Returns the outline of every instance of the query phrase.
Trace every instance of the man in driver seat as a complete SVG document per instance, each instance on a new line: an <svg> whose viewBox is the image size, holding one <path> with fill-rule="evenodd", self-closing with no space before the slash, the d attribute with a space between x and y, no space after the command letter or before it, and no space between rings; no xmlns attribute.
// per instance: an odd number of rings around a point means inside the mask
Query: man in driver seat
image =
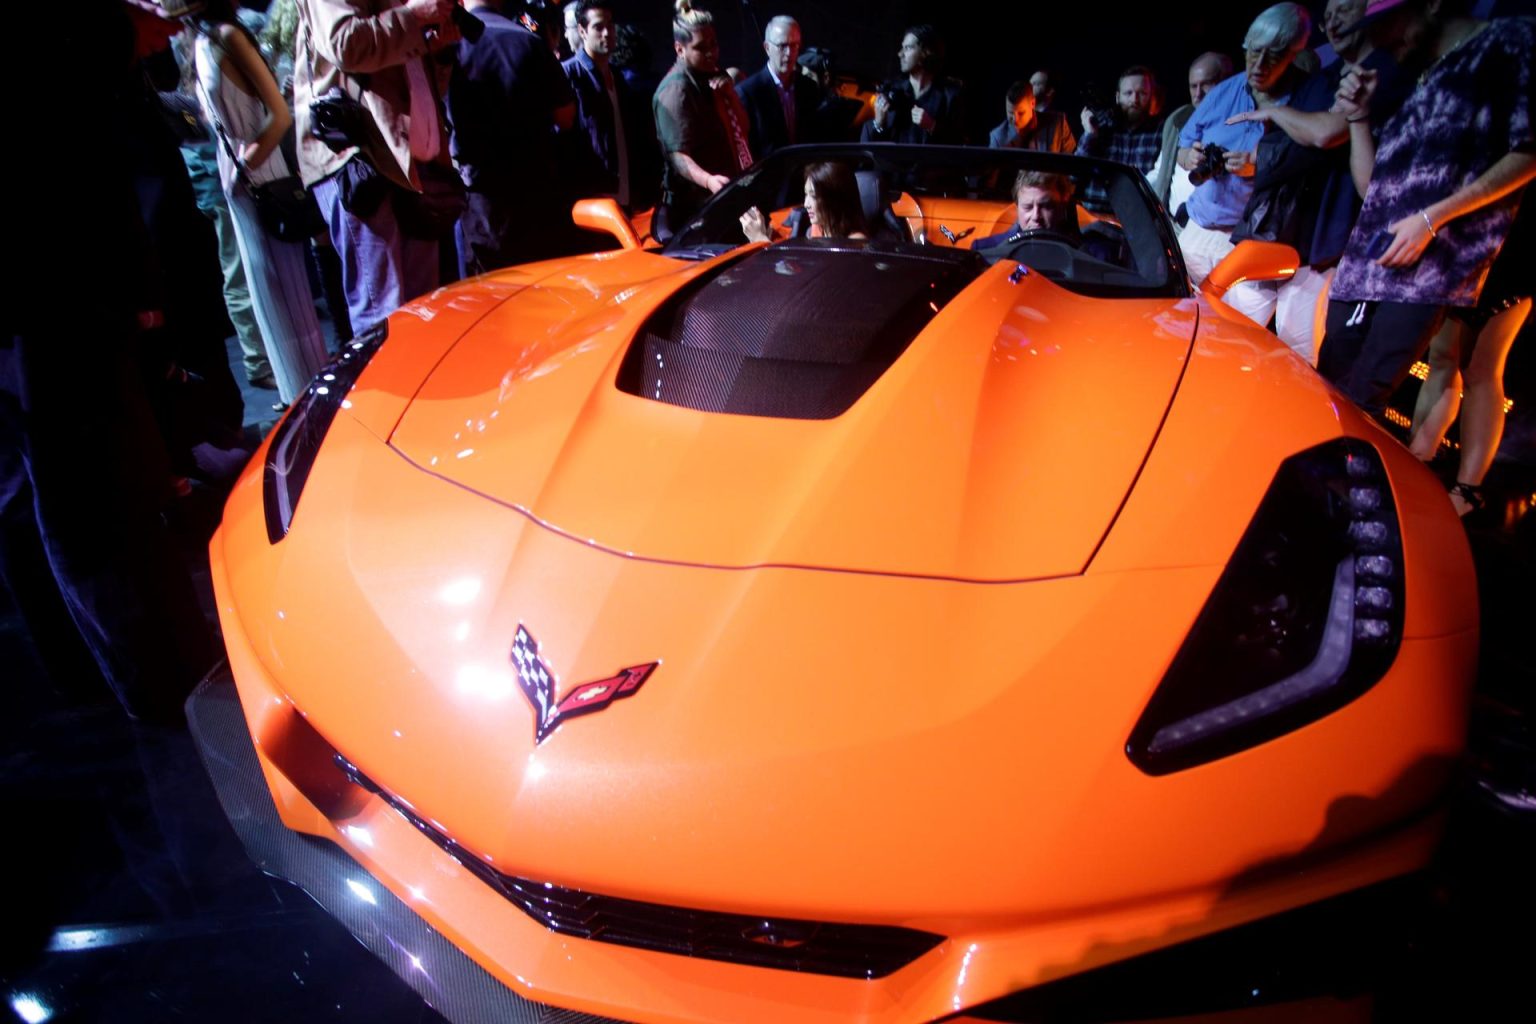
<svg viewBox="0 0 1536 1024"><path fill-rule="evenodd" d="M1035 170L1023 170L1017 175L1013 189L1017 222L1004 232L974 241L971 249L980 251L1010 247L1030 239L1058 242L1069 245L1088 256L1109 263L1124 265L1123 247L1118 241L1092 230L1086 234L1080 229L1073 182L1067 175Z"/></svg>

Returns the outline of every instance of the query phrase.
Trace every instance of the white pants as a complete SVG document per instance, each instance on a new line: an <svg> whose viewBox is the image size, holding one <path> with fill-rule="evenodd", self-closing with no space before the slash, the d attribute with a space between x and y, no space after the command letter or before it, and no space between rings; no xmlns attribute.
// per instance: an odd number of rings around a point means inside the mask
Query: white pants
<svg viewBox="0 0 1536 1024"><path fill-rule="evenodd" d="M1220 261L1236 247L1230 239L1230 230L1208 229L1190 220L1179 235L1178 240L1192 284L1198 287ZM1224 297L1225 303L1247 316L1261 326L1267 326L1275 310L1273 287L1266 289L1262 283L1242 282L1230 288Z"/></svg>
<svg viewBox="0 0 1536 1024"><path fill-rule="evenodd" d="M1262 326L1267 326L1274 318L1276 333L1298 356L1315 366L1317 342L1321 338L1328 290L1334 273L1333 267L1322 271L1303 265L1292 278L1283 282L1243 282L1231 287L1224 297L1225 302ZM1220 261L1236 247L1222 230L1210 230L1190 221L1179 236L1179 242L1192 282L1198 287Z"/></svg>
<svg viewBox="0 0 1536 1024"><path fill-rule="evenodd" d="M1291 279L1280 284L1275 312L1276 333L1300 357L1315 366L1317 361L1317 344L1321 339L1326 318L1327 294L1336 268L1318 270L1310 266L1302 266Z"/></svg>

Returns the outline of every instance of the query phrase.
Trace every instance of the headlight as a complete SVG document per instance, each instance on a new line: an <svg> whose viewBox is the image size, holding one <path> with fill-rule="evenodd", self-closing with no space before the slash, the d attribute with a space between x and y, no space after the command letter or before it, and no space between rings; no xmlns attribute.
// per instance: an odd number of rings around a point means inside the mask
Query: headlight
<svg viewBox="0 0 1536 1024"><path fill-rule="evenodd" d="M335 416L364 368L387 336L387 321L383 321L341 346L341 353L315 377L276 429L267 453L263 481L263 500L269 541L275 545L288 532L295 509L319 448Z"/></svg>
<svg viewBox="0 0 1536 1024"><path fill-rule="evenodd" d="M1379 454L1365 442L1343 438L1294 455L1283 462L1232 558L1130 737L1126 750L1134 763L1149 774L1165 774L1221 757L1284 734L1332 712L1369 689L1389 668L1400 645L1403 619L1403 559L1395 507Z"/></svg>

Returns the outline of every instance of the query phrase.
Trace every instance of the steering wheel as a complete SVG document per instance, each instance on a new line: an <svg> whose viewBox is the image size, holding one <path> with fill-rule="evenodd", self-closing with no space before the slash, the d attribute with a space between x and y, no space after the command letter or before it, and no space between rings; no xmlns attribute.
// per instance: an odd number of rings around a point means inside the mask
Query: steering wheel
<svg viewBox="0 0 1536 1024"><path fill-rule="evenodd" d="M1046 228L1035 228L1022 230L1011 235L1007 240L1010 248L1029 242L1055 242L1074 249L1078 248L1082 242L1081 237L1070 235L1064 232Z"/></svg>

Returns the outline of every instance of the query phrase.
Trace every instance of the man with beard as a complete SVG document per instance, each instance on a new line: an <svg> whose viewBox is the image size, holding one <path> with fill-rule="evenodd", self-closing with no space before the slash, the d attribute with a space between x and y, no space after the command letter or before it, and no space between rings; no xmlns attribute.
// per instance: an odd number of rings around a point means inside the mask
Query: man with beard
<svg viewBox="0 0 1536 1024"><path fill-rule="evenodd" d="M1536 176L1536 136L1531 117L1536 88L1532 67L1536 49L1536 22L1524 17L1477 21L1453 0L1377 0L1366 8L1367 30L1374 45L1389 50L1401 65L1420 72L1419 83L1375 140L1369 123L1378 74L1354 64L1341 82L1336 105L1349 125L1351 170L1365 201L1333 281L1319 370L1369 413L1381 414L1390 395L1428 344L1448 308L1476 306L1487 273L1511 226L1523 187Z"/></svg>
<svg viewBox="0 0 1536 1024"><path fill-rule="evenodd" d="M1109 111L1083 110L1081 116L1083 132L1078 144L1078 153L1126 163L1147 174L1155 166L1161 143L1161 119L1155 114L1156 79L1151 70L1142 66L1133 66L1122 73L1118 80L1115 106ZM1088 182L1082 197L1083 205L1094 212L1107 213L1111 208L1101 181Z"/></svg>
<svg viewBox="0 0 1536 1024"><path fill-rule="evenodd" d="M919 25L906 30L897 56L903 79L882 86L876 97L873 118L863 126L862 140L868 142L896 142L914 144L961 144L965 142L965 114L960 82L939 75L943 59L943 43L936 29L928 25Z"/></svg>
<svg viewBox="0 0 1536 1024"><path fill-rule="evenodd" d="M673 26L676 63L659 85L652 100L657 134L664 156L663 200L652 233L663 242L688 221L706 200L752 163L746 115L729 77L720 70L718 42L711 12L695 8L690 0L677 0Z"/></svg>

